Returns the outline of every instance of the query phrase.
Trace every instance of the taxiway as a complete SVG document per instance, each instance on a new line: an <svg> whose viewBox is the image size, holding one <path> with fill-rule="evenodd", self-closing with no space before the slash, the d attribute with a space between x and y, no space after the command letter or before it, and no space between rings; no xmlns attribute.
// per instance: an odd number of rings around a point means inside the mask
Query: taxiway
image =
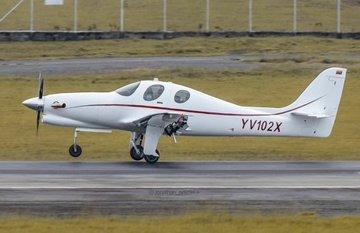
<svg viewBox="0 0 360 233"><path fill-rule="evenodd" d="M123 58L95 58L73 59L39 60L41 61L0 61L0 75L17 75L36 74L41 71L46 74L68 74L84 72L113 72L134 69L159 69L163 68L170 69L186 68L195 69L210 69L214 70L221 69L221 70L226 69L247 70L258 66L257 64L245 61L245 57L232 55L226 56L198 57L145 57Z"/></svg>

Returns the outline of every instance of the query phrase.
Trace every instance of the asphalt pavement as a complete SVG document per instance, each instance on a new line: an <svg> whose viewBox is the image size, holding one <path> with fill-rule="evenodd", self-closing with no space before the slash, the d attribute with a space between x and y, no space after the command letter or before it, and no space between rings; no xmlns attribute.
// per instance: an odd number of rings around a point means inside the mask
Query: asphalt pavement
<svg viewBox="0 0 360 233"><path fill-rule="evenodd" d="M245 61L245 57L233 55L229 55L227 56L195 57L176 57L172 56L166 57L150 57L116 58L95 58L73 59L38 60L20 61L0 61L0 75L29 75L36 74L41 71L46 74L66 74L86 72L114 72L135 69L173 69L182 68L205 69L219 69L224 70L228 69L247 70L258 67L257 64Z"/></svg>
<svg viewBox="0 0 360 233"><path fill-rule="evenodd" d="M174 214L190 211L209 210L228 213L289 213L310 212L328 216L339 215L360 215L360 162L349 162L160 162L154 165L149 165L143 162L0 162L0 214L23 214L65 216L84 214L118 214L131 215Z"/></svg>

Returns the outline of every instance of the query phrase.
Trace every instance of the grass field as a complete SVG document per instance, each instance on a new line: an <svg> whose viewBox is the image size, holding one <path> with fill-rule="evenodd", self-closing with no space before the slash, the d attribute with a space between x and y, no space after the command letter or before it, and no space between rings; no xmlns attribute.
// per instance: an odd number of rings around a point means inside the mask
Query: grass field
<svg viewBox="0 0 360 233"><path fill-rule="evenodd" d="M355 233L360 227L360 217L337 217L329 218L303 214L296 216L237 216L225 215L203 214L192 214L183 216L159 217L82 217L59 219L27 217L10 217L0 218L0 232L9 233L16 233L20 232L35 233L86 232L93 233L104 232L108 233L115 232L144 232L149 233L154 232L158 233L165 232L186 232L190 233L195 232L225 232L230 233L237 232L256 233L260 232L267 233L303 233L301 232L315 233Z"/></svg>
<svg viewBox="0 0 360 233"><path fill-rule="evenodd" d="M350 160L359 158L360 127L358 120L360 115L358 90L360 89L358 54L360 53L359 40L318 39L309 37L301 38L284 38L193 39L185 38L167 41L157 41L147 40L103 41L44 43L25 42L7 43L0 43L0 60L27 59L54 58L104 56L112 51L111 56L130 56L129 51L134 48L132 56L173 55L182 50L181 55L243 54L250 55L260 68L245 72L230 70L215 71L199 70L133 70L116 73L88 73L72 75L46 76L45 93L89 91L111 91L125 84L142 79L150 79L155 76L161 79L183 84L224 99L245 106L283 106L293 101L320 71L331 66L344 66L349 69L343 97L333 134L330 138L322 139L296 138L190 138L180 137L177 144L173 144L172 139L165 136L161 138L159 148L163 155L161 160L329 160ZM44 125L40 127L39 137L35 137L35 113L21 105L22 100L36 95L37 83L36 70L34 76L0 77L0 98L2 102L0 106L1 118L0 122L1 160L64 160L71 159L67 154L67 150L72 141L73 130ZM78 142L83 146L84 156L79 160L130 160L127 149L129 132L115 132L111 134L81 134Z"/></svg>
<svg viewBox="0 0 360 233"><path fill-rule="evenodd" d="M324 62L330 64L342 64L346 65L359 63L353 58L357 58L360 51L360 41L348 39L325 39L309 37L257 38L241 37L243 38L181 38L170 40L103 40L56 42L0 42L0 60L16 60L70 58L103 57L153 56L167 56L171 55L182 56L205 56L229 54L240 55L252 55L259 56L264 58L268 55L277 55L280 57L274 62L278 63L286 61L290 55L296 55L297 59L291 61L301 63L311 63Z"/></svg>
<svg viewBox="0 0 360 233"><path fill-rule="evenodd" d="M109 0L105 1L93 0L78 0L78 30L94 30L113 31L119 29L119 17L120 11L119 0ZM292 0L255 0L253 4L253 31L292 31L293 9ZM161 31L163 27L162 18L163 0L125 0L125 7L124 26L126 31ZM298 31L336 31L336 0L307 0L298 2ZM186 0L176 1L168 0L167 29L171 31L205 31L206 0ZM210 5L210 31L217 31L232 30L239 31L248 31L248 0L211 0ZM64 1L64 6L45 6L43 0L34 0L34 30L73 30L73 1ZM347 32L359 31L360 20L358 16L360 5L357 0L342 0L341 19L342 31ZM0 30L29 30L30 19L29 12L30 6L29 1L25 1L21 6L0 24ZM0 11L0 17L4 16L19 0L2 0Z"/></svg>

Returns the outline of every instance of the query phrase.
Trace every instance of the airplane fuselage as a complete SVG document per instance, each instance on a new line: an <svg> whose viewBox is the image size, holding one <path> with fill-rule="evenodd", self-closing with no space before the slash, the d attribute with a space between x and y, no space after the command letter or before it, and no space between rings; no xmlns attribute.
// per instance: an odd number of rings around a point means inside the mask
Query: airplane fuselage
<svg viewBox="0 0 360 233"><path fill-rule="evenodd" d="M291 133L287 128L287 121L286 112L282 112L280 107L277 112L271 113L262 111L261 108L257 109L242 107L189 88L185 89L191 93L189 100L184 103L179 104L175 102L173 94L180 90L184 89L184 87L171 83L167 83L163 93L159 98L153 101L147 101L142 98L142 94L149 85L146 82L141 84L132 96L122 96L115 92L68 93L49 95L44 97L44 107L43 122L49 124L61 126L101 129L114 129L130 131L141 131L142 129L132 122L136 120L150 115L166 113L172 113L186 115L188 116L188 129L179 130L178 134L186 136L285 136ZM55 103L66 104L64 108L51 106ZM300 124L298 130L304 127Z"/></svg>

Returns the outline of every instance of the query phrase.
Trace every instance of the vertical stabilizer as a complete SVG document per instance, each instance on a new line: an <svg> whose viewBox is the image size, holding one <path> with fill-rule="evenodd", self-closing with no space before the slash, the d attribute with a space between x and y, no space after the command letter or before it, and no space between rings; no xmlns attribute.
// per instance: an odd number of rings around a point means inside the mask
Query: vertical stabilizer
<svg viewBox="0 0 360 233"><path fill-rule="evenodd" d="M311 123L316 130L309 130L308 132L304 132L303 136L324 137L330 136L336 117L342 94L347 70L343 68L334 67L325 70L316 77L313 81L297 99L293 103L286 107L290 112L292 116L296 118L300 118Z"/></svg>

